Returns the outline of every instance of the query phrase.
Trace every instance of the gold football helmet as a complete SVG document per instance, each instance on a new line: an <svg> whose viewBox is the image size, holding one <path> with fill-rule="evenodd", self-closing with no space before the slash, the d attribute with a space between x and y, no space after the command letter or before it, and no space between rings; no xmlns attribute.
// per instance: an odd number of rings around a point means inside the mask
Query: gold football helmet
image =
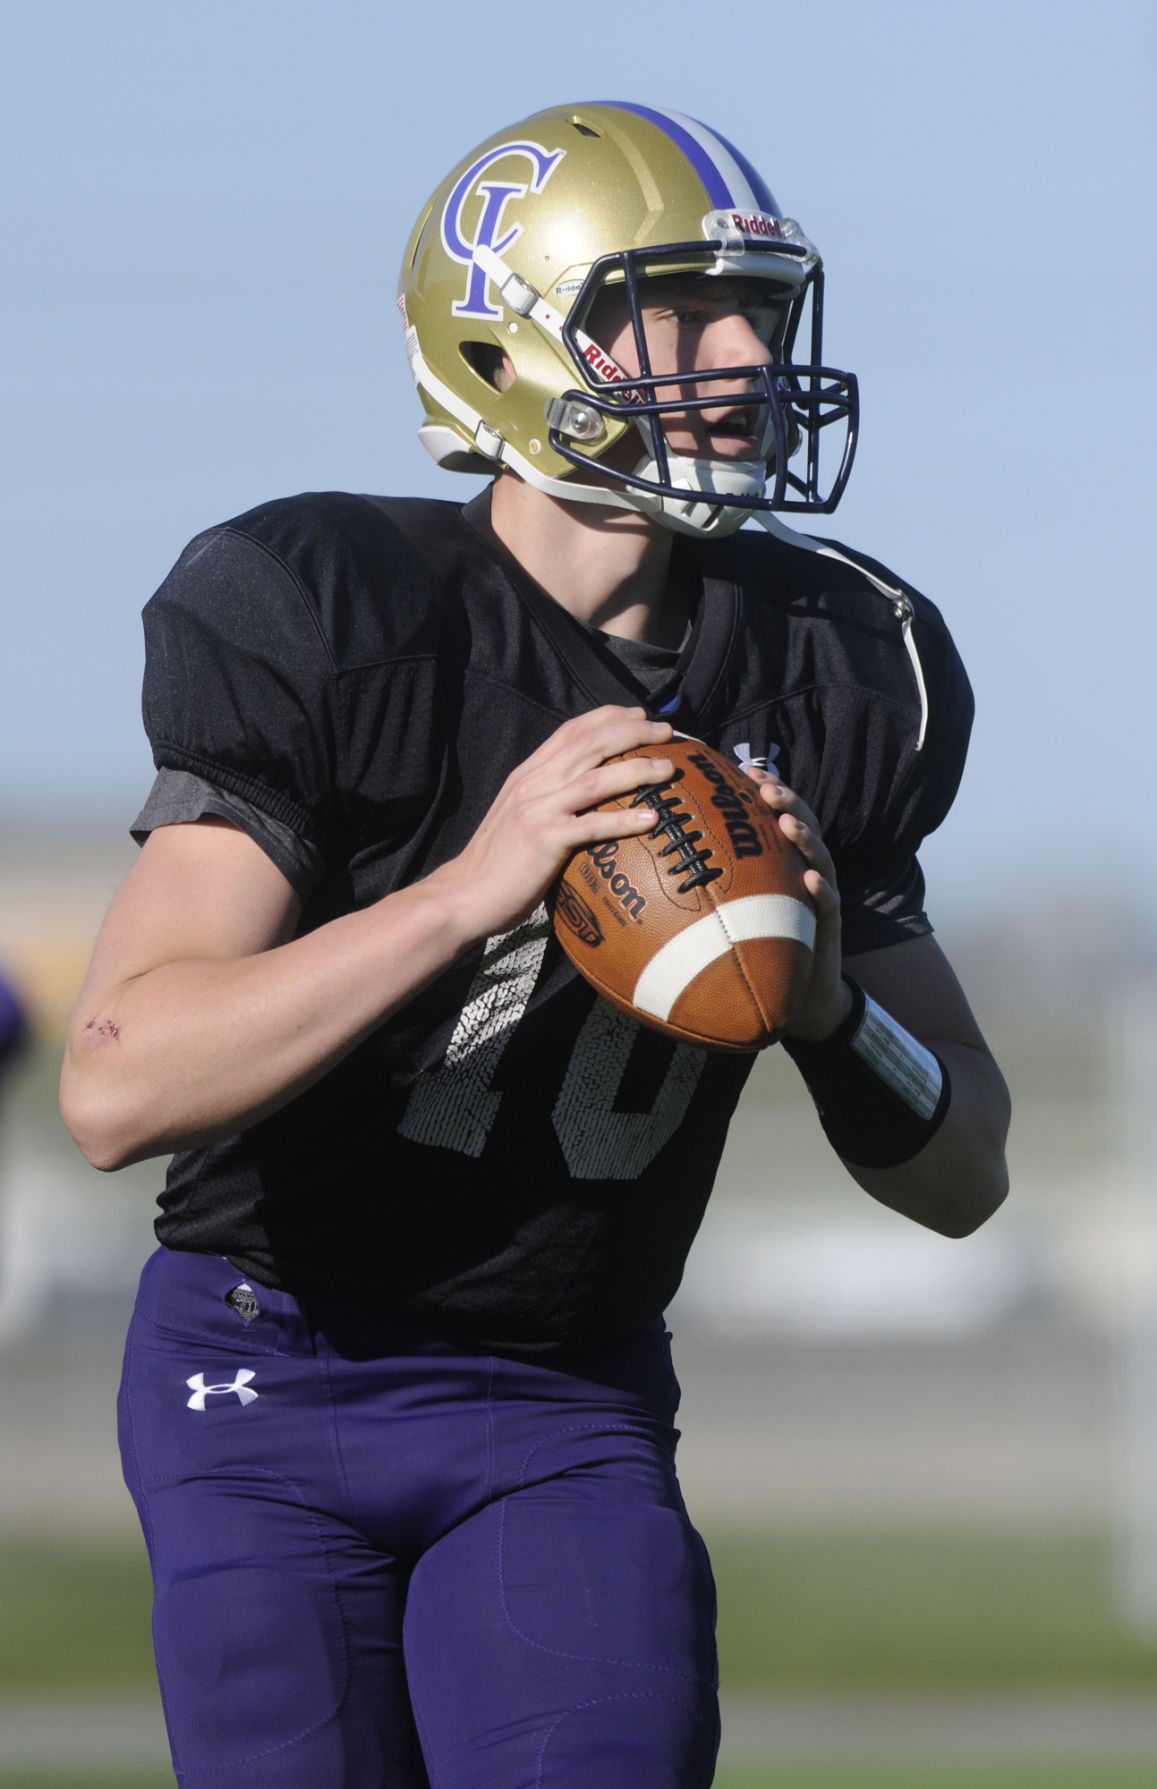
<svg viewBox="0 0 1157 1789"><path fill-rule="evenodd" d="M845 487L855 448L859 402L855 377L821 365L823 276L820 255L741 154L715 132L682 115L623 102L550 108L487 139L444 180L422 212L405 253L398 298L411 370L427 414L419 436L438 465L471 473L507 467L536 488L566 500L637 509L684 533L725 535L758 510L832 511ZM646 279L675 273L759 280L777 309L770 364L661 376L651 373L642 310ZM761 417L760 457L750 460L693 458L673 452L664 437L663 418L720 404L707 387L724 379L742 381ZM615 285L625 290L639 370L624 371L586 328L600 294ZM626 472L604 456L633 430L639 439L639 460ZM825 485L821 467L821 433L833 423L836 465ZM792 358L804 312L810 312L809 358L800 364Z"/></svg>

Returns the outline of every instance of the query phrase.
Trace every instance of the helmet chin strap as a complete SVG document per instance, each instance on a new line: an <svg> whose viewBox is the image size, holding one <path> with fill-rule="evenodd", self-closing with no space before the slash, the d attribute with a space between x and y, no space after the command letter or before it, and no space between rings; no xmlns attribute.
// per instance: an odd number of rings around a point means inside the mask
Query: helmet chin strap
<svg viewBox="0 0 1157 1789"><path fill-rule="evenodd" d="M706 461L678 455L667 450L668 483L678 492L686 492L688 496L663 495L657 499L664 524L679 532L718 538L737 531L753 512L739 505L711 503L711 495L759 498L763 493L766 481L766 464L762 461ZM652 452L647 451L633 469L633 476L653 480L660 478L660 468Z"/></svg>
<svg viewBox="0 0 1157 1789"><path fill-rule="evenodd" d="M762 462L705 462L667 454L671 484L686 497L641 491L624 486L593 486L582 482L548 477L505 443L500 463L519 475L534 488L563 501L629 510L646 515L673 531L701 538L723 538L738 530L753 512L742 505L713 503L710 494L758 498L765 488L766 468ZM632 471L632 476L654 478L659 470L651 454L644 454Z"/></svg>
<svg viewBox="0 0 1157 1789"><path fill-rule="evenodd" d="M742 505L712 503L710 494L758 498L765 488L766 467L762 461L703 461L667 453L671 484L688 495L686 499L614 484L596 486L575 480L550 477L504 439L492 459L496 469L506 467L535 489L563 501L632 511L649 517L676 532L703 538L722 538L738 530L753 512ZM659 470L652 454L646 451L631 472L633 477L656 478Z"/></svg>
<svg viewBox="0 0 1157 1789"><path fill-rule="evenodd" d="M775 436L769 419L765 418L759 458L751 460L707 460L678 454L665 445L667 483L680 492L687 491L688 498L667 495L659 496L662 520L675 531L721 539L738 530L753 512L737 504L712 504L711 494L759 499L765 491L767 472L766 457ZM633 470L633 476L656 482L662 481L662 468L655 452L655 432L661 425L656 418L640 418L636 424L646 450Z"/></svg>

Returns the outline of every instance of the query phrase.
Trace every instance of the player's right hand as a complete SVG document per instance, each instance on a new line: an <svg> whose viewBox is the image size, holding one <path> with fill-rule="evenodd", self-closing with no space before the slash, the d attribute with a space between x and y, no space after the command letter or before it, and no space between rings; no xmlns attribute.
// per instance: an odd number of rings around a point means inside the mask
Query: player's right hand
<svg viewBox="0 0 1157 1789"><path fill-rule="evenodd" d="M673 766L660 749L673 736L670 724L648 720L644 709L604 706L566 722L510 774L464 852L426 878L426 886L449 901L465 944L509 930L533 912L574 850L603 840L643 834L656 824L655 812L648 807L604 813L593 811L605 800L671 777ZM609 763L605 760L640 747L654 747L656 756Z"/></svg>

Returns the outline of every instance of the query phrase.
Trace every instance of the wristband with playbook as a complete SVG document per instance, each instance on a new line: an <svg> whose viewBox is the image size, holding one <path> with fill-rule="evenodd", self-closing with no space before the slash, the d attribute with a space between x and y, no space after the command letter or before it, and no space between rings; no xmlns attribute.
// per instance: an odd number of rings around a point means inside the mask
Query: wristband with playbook
<svg viewBox="0 0 1157 1789"><path fill-rule="evenodd" d="M783 1046L800 1071L816 1105L825 1134L844 1161L867 1168L898 1166L916 1156L941 1126L950 1102L950 1084L946 1066L878 1005L849 977L844 977L853 995L852 1010L833 1035L818 1043L784 1037Z"/></svg>

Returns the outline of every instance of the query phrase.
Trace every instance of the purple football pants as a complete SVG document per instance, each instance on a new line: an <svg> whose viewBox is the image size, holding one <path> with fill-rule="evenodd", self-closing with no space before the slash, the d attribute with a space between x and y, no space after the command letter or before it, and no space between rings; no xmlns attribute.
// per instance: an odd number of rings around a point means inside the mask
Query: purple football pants
<svg viewBox="0 0 1157 1789"><path fill-rule="evenodd" d="M159 1251L146 1266L127 1348L120 1406L122 1457L147 1540L155 1582L154 1642L177 1778L188 1789L244 1782L262 1789L707 1789L717 1748L713 1587L705 1551L684 1510L673 1467L677 1389L662 1327L559 1369L473 1353L411 1327L351 1337L340 1321L310 1326L292 1297L245 1283L223 1258Z"/></svg>

